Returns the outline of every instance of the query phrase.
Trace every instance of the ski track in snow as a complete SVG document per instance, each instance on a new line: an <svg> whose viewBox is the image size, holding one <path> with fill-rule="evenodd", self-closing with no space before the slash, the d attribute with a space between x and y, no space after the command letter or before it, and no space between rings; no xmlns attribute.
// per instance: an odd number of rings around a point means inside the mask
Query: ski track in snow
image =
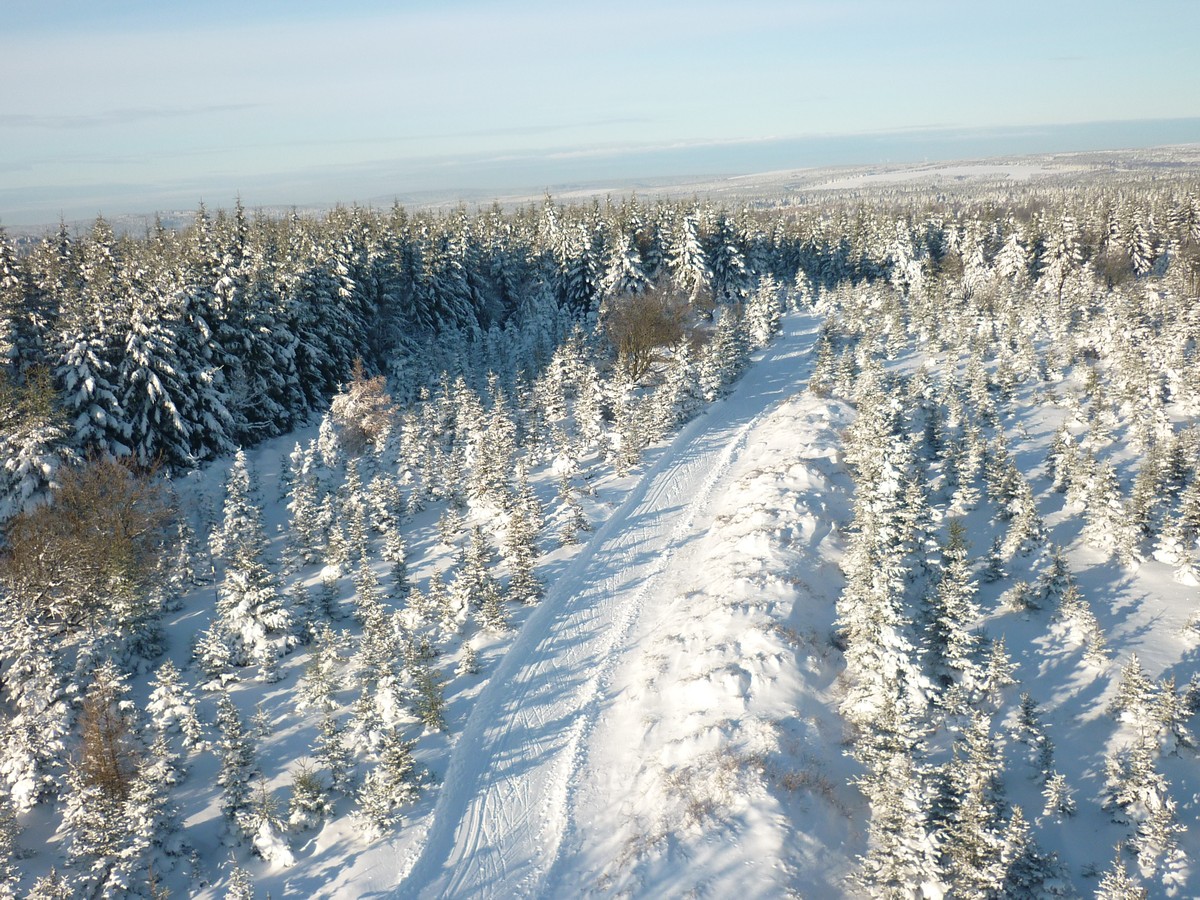
<svg viewBox="0 0 1200 900"><path fill-rule="evenodd" d="M570 786L580 765L582 748L597 720L604 687L645 604L676 551L745 447L748 436L771 408L801 387L817 325L815 317L791 316L784 319L785 331L750 367L729 396L688 424L575 560L524 625L478 699L454 750L423 847L393 895L399 897L524 897L541 895L572 819Z"/></svg>

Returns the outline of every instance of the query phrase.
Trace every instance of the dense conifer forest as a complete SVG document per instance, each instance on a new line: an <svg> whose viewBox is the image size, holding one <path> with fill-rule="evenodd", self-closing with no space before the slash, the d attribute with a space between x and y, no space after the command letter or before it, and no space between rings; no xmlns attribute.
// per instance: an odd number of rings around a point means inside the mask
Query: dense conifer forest
<svg viewBox="0 0 1200 900"><path fill-rule="evenodd" d="M822 815L856 821L842 891L880 896L1134 896L1195 893L1195 714L1200 708L1200 467L1200 181L1159 172L998 186L832 193L743 207L632 198L439 213L343 208L315 217L199 209L187 228L118 235L106 221L17 243L0 234L0 710L0 894L35 897L254 896L254 883L306 867L317 834L364 848L394 839L431 806L476 688L560 574L646 460L726 394L789 317L815 321L799 392L854 413L841 439L851 516L839 523L837 605L810 655L836 679L844 744L833 747ZM1164 605L1149 672L1120 621L1132 602ZM1088 685L1089 705L1036 668L1038 659ZM1104 839L1103 867L1078 845ZM1101 747L1102 772L1075 761Z"/></svg>

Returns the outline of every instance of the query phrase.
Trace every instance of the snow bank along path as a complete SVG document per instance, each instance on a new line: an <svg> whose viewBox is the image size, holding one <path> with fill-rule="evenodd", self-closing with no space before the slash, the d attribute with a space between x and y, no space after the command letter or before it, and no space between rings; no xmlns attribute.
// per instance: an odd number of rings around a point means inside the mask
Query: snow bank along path
<svg viewBox="0 0 1200 900"><path fill-rule="evenodd" d="M521 897L541 895L570 819L570 788L580 762L581 749L598 716L603 686L613 671L645 603L655 600L657 581L745 447L748 436L771 408L804 385L818 322L814 317L788 316L782 335L752 364L731 395L688 424L558 580L518 634L482 692L455 746L423 848L397 889L398 897Z"/></svg>

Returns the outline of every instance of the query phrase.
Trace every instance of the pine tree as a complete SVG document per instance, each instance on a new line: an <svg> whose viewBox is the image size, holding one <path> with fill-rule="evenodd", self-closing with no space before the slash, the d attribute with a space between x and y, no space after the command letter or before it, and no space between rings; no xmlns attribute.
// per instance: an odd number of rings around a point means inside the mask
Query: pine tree
<svg viewBox="0 0 1200 900"><path fill-rule="evenodd" d="M409 578L406 557L406 546L399 528L392 524L385 529L384 545L382 553L383 559L391 563L389 596L396 601L403 601L410 595L412 588Z"/></svg>
<svg viewBox="0 0 1200 900"><path fill-rule="evenodd" d="M192 463L191 436L192 423L185 418L195 406L192 390L180 366L173 329L173 314L152 303L153 294L135 294L131 306L128 333L117 381L123 391L119 401L129 424L133 458L141 465L146 466L161 460L174 467L186 467Z"/></svg>
<svg viewBox="0 0 1200 900"><path fill-rule="evenodd" d="M181 674L173 662L167 660L160 667L150 685L152 689L146 709L153 727L160 732L181 734L185 746L190 750L199 750L203 744L203 728L197 713L195 696L183 682Z"/></svg>
<svg viewBox="0 0 1200 900"><path fill-rule="evenodd" d="M605 259L604 271L600 284L600 291L605 298L644 293L650 287L650 281L646 274L637 248L630 234L622 232L617 235L610 247Z"/></svg>
<svg viewBox="0 0 1200 900"><path fill-rule="evenodd" d="M945 818L943 850L946 868L956 896L987 898L994 886L1002 883L1007 875L1004 857L1006 828L1003 818L1003 791L999 778L1001 763L986 716L976 713L964 735L956 744L955 758L945 769L945 786L942 800Z"/></svg>
<svg viewBox="0 0 1200 900"><path fill-rule="evenodd" d="M157 880L171 874L186 851L178 812L167 793L175 780L174 756L161 735L150 749L131 785L124 811L127 838L119 860L109 877L110 883L138 897L143 887L151 887ZM148 895L154 896L152 888Z"/></svg>
<svg viewBox="0 0 1200 900"><path fill-rule="evenodd" d="M288 823L292 830L303 831L317 827L323 821L333 815L334 808L325 783L306 760L301 760L293 776L291 796L288 809Z"/></svg>
<svg viewBox="0 0 1200 900"><path fill-rule="evenodd" d="M56 869L52 869L48 874L35 880L27 896L27 900L76 900L78 894L65 876L59 874Z"/></svg>
<svg viewBox="0 0 1200 900"><path fill-rule="evenodd" d="M471 642L467 641L464 645L462 655L455 673L458 676L476 674L479 672L479 668L475 648Z"/></svg>
<svg viewBox="0 0 1200 900"><path fill-rule="evenodd" d="M929 621L929 668L934 677L947 684L959 678L967 687L978 678L976 657L981 642L973 629L980 612L974 598L976 587L971 578L964 529L961 521L953 520L950 525L948 540L943 550L944 563L941 576L930 598Z"/></svg>
<svg viewBox="0 0 1200 900"><path fill-rule="evenodd" d="M538 553L536 542L537 533L541 528L542 511L528 483L523 466L518 471L518 492L516 501L509 513L504 545L504 557L510 571L508 596L515 601L530 604L538 603L544 592L544 586L534 570Z"/></svg>
<svg viewBox="0 0 1200 900"><path fill-rule="evenodd" d="M609 456L618 475L626 475L640 460L641 452L649 437L645 413L646 407L637 393L635 385L627 370L622 369L613 387L613 408L614 414L613 431Z"/></svg>
<svg viewBox="0 0 1200 900"><path fill-rule="evenodd" d="M306 453L297 442L293 455L294 472L289 494L290 527L288 537L292 551L298 561L304 564L315 564L321 557L319 547L323 543L319 515L318 488L311 448Z"/></svg>
<svg viewBox="0 0 1200 900"><path fill-rule="evenodd" d="M565 508L562 525L559 532L560 541L564 545L570 545L578 542L578 536L581 532L590 530L590 524L578 499L568 476L564 473L559 477L558 488L558 497L560 502Z"/></svg>
<svg viewBox="0 0 1200 900"><path fill-rule="evenodd" d="M1028 482L1018 475L1011 504L1011 518L1008 532L1004 540L1003 549L1006 557L1011 558L1017 554L1026 555L1044 540L1045 532L1044 524L1039 513Z"/></svg>
<svg viewBox="0 0 1200 900"><path fill-rule="evenodd" d="M669 365L663 382L655 391L652 397L652 420L649 435L655 440L660 440L672 433L677 426L692 419L703 405L704 401L699 388L699 375L693 360L691 343L685 340L679 344Z"/></svg>
<svg viewBox="0 0 1200 900"><path fill-rule="evenodd" d="M238 709L227 692L222 692L218 700L217 724L219 733L217 745L221 766L216 782L221 788L221 811L231 828L249 808L252 795L251 780L257 772L253 740Z"/></svg>
<svg viewBox="0 0 1200 900"><path fill-rule="evenodd" d="M345 739L346 730L332 714L327 713L322 721L314 749L315 758L319 766L326 770L329 776L329 784L332 790L343 795L349 795L353 784L354 776L352 758Z"/></svg>
<svg viewBox="0 0 1200 900"><path fill-rule="evenodd" d="M339 660L336 636L327 624L323 624L316 632L305 671L297 686L297 709L301 711L312 708L327 713L336 709L335 695L340 686L337 668Z"/></svg>
<svg viewBox="0 0 1200 900"><path fill-rule="evenodd" d="M387 831L400 817L399 808L413 801L417 795L417 787L415 781L415 763L412 756L412 747L397 731L389 730L380 749L378 763L368 774L358 794L358 813L372 831L379 835Z"/></svg>
<svg viewBox="0 0 1200 900"><path fill-rule="evenodd" d="M294 865L295 861L294 855L283 835L285 826L278 814L278 804L268 788L265 779L260 777L251 806L242 816L240 824L243 832L251 837L252 852L267 863L287 867Z"/></svg>
<svg viewBox="0 0 1200 900"><path fill-rule="evenodd" d="M907 703L895 691L888 694L870 729L864 730L853 750L868 772L857 784L870 803L871 812L868 836L868 852L861 860L855 879L876 896L906 898L914 896L916 891L928 887L932 895L945 887L939 861L939 840L928 826L931 800L924 763L925 746Z"/></svg>
<svg viewBox="0 0 1200 900"><path fill-rule="evenodd" d="M1124 565L1134 565L1137 561L1137 534L1125 511L1116 474L1110 463L1098 464L1086 498L1087 514L1084 535L1090 546L1109 554L1115 553Z"/></svg>
<svg viewBox="0 0 1200 900"><path fill-rule="evenodd" d="M700 360L698 370L699 386L705 400L711 402L724 394L726 387L740 375L746 364L747 348L743 329L735 311L731 309L724 309L717 321L717 327Z"/></svg>
<svg viewBox="0 0 1200 900"><path fill-rule="evenodd" d="M477 609L482 606L485 589L495 581L490 573L490 564L494 557L494 551L481 525L474 525L471 531L470 541L464 551L461 562L455 574L452 586L453 595L463 608Z"/></svg>
<svg viewBox="0 0 1200 900"><path fill-rule="evenodd" d="M1142 875L1152 878L1164 863L1172 864L1178 850L1177 834L1186 829L1179 823L1169 782L1155 767L1151 746L1147 741L1141 740L1112 754L1106 759L1107 793L1104 805L1121 821L1131 821L1136 827L1132 843Z"/></svg>
<svg viewBox="0 0 1200 900"><path fill-rule="evenodd" d="M490 408L484 417L472 420L471 444L474 456L471 467L469 492L472 500L487 502L504 509L510 490L510 482L516 443L516 429L505 393L494 373L489 378Z"/></svg>
<svg viewBox="0 0 1200 900"><path fill-rule="evenodd" d="M1043 816L1060 818L1073 816L1076 808L1073 792L1062 773L1054 772L1046 781L1042 794L1045 799Z"/></svg>
<svg viewBox="0 0 1200 900"><path fill-rule="evenodd" d="M26 373L23 384L16 384L4 369L0 368L0 501L0 522L47 501L60 469L76 460L76 454L68 442L69 428L48 373L44 368L34 368Z"/></svg>
<svg viewBox="0 0 1200 900"><path fill-rule="evenodd" d="M746 309L746 327L752 346L763 347L780 331L781 319L781 305L779 288L773 277L768 273L762 277Z"/></svg>
<svg viewBox="0 0 1200 900"><path fill-rule="evenodd" d="M20 854L17 842L20 832L20 827L11 804L6 797L0 797L0 897L7 899L17 897L15 889L21 874L20 868L17 864Z"/></svg>
<svg viewBox="0 0 1200 900"><path fill-rule="evenodd" d="M1003 579L1007 574L1003 549L1003 539L998 535L991 545L986 559L986 563L980 575L981 579L986 583L991 583Z"/></svg>
<svg viewBox="0 0 1200 900"><path fill-rule="evenodd" d="M253 881L249 872L235 863L231 865L228 884L225 895L225 900L254 900Z"/></svg>
<svg viewBox="0 0 1200 900"><path fill-rule="evenodd" d="M115 241L108 225L101 219L96 222L90 240L84 242L80 268L80 294L73 308L67 311L59 325L59 346L54 374L67 415L72 421L74 436L73 444L84 451L120 457L129 454L131 430L122 407L118 368L124 337L120 323L123 302L119 263L114 246Z"/></svg>
<svg viewBox="0 0 1200 900"><path fill-rule="evenodd" d="M254 492L244 453L238 452L228 480L224 522L215 542L226 562L225 574L218 592L217 617L224 632L231 640L230 657L233 664L239 666L258 664L260 679L270 682L279 679L277 661L297 644L295 621L280 596L276 579L265 561L266 539L261 522L261 514L253 502Z"/></svg>
<svg viewBox="0 0 1200 900"><path fill-rule="evenodd" d="M671 281L675 288L687 297L690 305L696 306L706 292L712 276L708 261L698 235L697 221L694 215L689 213L682 218L673 233L666 253L666 262Z"/></svg>
<svg viewBox="0 0 1200 900"><path fill-rule="evenodd" d="M445 729L443 710L445 705L442 680L437 672L423 665L416 673L415 679L417 688L416 709L418 717L425 726L427 731L440 731Z"/></svg>
<svg viewBox="0 0 1200 900"><path fill-rule="evenodd" d="M129 846L130 838L126 806L130 800L142 750L136 738L133 708L124 679L111 662L105 662L97 670L84 702L80 725L80 748L78 756L68 775L69 788L62 813L61 827L68 837L67 864L77 872L72 885L81 894L101 893L119 886L113 884L114 875L119 878L122 856Z"/></svg>
<svg viewBox="0 0 1200 900"><path fill-rule="evenodd" d="M1123 858L1123 845L1118 845L1112 867L1106 872L1099 885L1095 896L1096 900L1145 900L1148 896L1147 890L1140 885L1136 878L1130 874L1126 868Z"/></svg>
<svg viewBox="0 0 1200 900"><path fill-rule="evenodd" d="M499 589L494 580L489 579L484 585L479 608L479 622L485 629L495 632L503 632L508 630L508 618Z"/></svg>
<svg viewBox="0 0 1200 900"><path fill-rule="evenodd" d="M1141 730L1145 730L1150 723L1155 702L1156 689L1153 681L1146 673L1136 653L1133 653L1122 670L1116 694L1109 708L1110 713Z"/></svg>

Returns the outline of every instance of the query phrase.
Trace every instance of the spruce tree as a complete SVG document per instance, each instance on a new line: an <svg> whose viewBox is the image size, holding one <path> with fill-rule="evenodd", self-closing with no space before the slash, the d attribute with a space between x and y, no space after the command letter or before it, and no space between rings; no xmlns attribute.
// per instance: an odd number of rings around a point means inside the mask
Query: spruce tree
<svg viewBox="0 0 1200 900"><path fill-rule="evenodd" d="M314 828L333 815L334 808L325 782L306 760L301 760L293 775L291 796L288 808L288 824L292 830L302 831Z"/></svg>
<svg viewBox="0 0 1200 900"><path fill-rule="evenodd" d="M252 795L251 781L257 772L253 740L238 709L227 692L222 692L218 700L217 726L219 734L217 744L221 767L217 779L221 792L221 811L229 826L231 835L240 835L238 823L240 818L249 808Z"/></svg>
<svg viewBox="0 0 1200 900"><path fill-rule="evenodd" d="M244 454L239 450L228 480L224 522L216 542L226 563L225 574L218 592L217 618L224 632L231 639L230 656L234 665L243 666L257 664L261 680L272 681L279 679L277 661L297 644L295 621L280 595L278 584L265 559L267 542L261 523L261 514L254 502L255 493Z"/></svg>
<svg viewBox="0 0 1200 900"><path fill-rule="evenodd" d="M415 781L415 763L412 756L412 745L394 730L388 730L378 754L378 763L368 774L358 793L358 814L375 834L385 833L400 817L400 808L412 802L417 797L417 787Z"/></svg>
<svg viewBox="0 0 1200 900"><path fill-rule="evenodd" d="M529 604L538 603L544 592L544 586L534 570L538 553L536 538L541 526L542 511L528 483L523 466L518 471L518 493L514 505L509 514L503 550L510 572L508 595L512 600Z"/></svg>
<svg viewBox="0 0 1200 900"><path fill-rule="evenodd" d="M974 630L980 611L974 599L976 587L970 576L970 566L963 525L959 520L953 520L950 525L948 540L943 550L944 562L940 578L930 597L929 624L928 629L929 665L932 676L944 683L959 680L969 687L978 677L978 664L976 658L981 641Z"/></svg>

